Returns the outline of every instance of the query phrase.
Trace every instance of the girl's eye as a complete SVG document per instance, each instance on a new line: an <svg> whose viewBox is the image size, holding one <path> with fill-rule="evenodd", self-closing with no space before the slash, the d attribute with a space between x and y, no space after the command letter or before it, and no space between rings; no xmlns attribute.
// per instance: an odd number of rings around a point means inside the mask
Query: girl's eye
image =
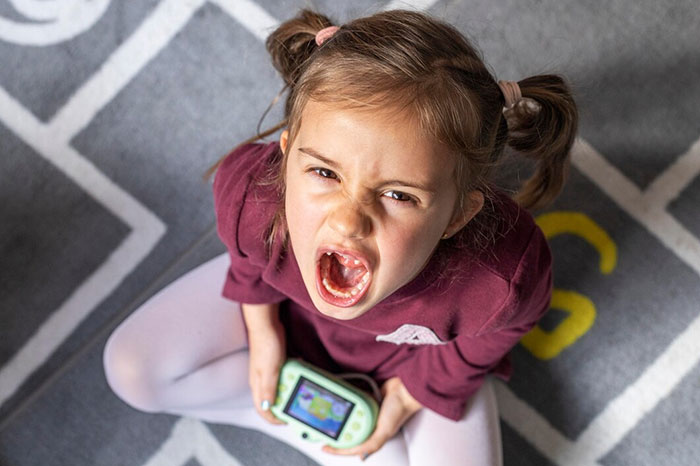
<svg viewBox="0 0 700 466"><path fill-rule="evenodd" d="M384 194L386 196L395 201L402 203L415 203L415 200L410 196L402 192L398 191L388 191L388 192Z"/></svg>
<svg viewBox="0 0 700 466"><path fill-rule="evenodd" d="M332 170L324 168L313 168L312 171L313 171L318 175L321 177L326 178L333 179L337 179L337 176Z"/></svg>

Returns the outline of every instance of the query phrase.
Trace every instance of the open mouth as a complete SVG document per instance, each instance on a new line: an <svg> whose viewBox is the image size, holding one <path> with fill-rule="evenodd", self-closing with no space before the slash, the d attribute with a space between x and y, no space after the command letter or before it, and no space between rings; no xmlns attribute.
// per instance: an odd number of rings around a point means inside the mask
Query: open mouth
<svg viewBox="0 0 700 466"><path fill-rule="evenodd" d="M322 252L317 262L317 288L321 297L330 304L340 307L349 307L357 304L368 290L371 279L371 274L365 261L349 253L329 250Z"/></svg>

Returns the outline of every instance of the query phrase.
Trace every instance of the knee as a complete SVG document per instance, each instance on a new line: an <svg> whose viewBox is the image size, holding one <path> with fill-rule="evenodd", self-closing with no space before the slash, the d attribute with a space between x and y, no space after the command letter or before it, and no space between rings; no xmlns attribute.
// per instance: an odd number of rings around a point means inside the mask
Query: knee
<svg viewBox="0 0 700 466"><path fill-rule="evenodd" d="M118 327L108 338L103 351L103 367L108 385L113 392L123 401L132 407L138 410L152 413L162 411L159 401L158 390L159 383L152 374L156 372L150 369L147 359L143 356L144 352L133 340L128 338L122 328Z"/></svg>

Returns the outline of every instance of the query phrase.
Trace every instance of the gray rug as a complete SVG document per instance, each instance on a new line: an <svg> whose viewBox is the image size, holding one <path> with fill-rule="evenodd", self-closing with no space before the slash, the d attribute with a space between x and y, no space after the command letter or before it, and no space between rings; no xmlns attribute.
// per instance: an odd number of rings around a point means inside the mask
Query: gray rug
<svg viewBox="0 0 700 466"><path fill-rule="evenodd" d="M264 50L263 39L278 21L294 15L305 2L277 0L141 0L79 0L67 16L58 7L68 1L0 0L0 465L229 465L312 464L304 455L257 432L170 416L139 413L123 403L108 390L100 362L106 336L139 304L182 273L225 250L215 235L210 186L199 180L204 168L254 131L258 118L281 85ZM498 384L506 465L697 465L700 452L700 166L700 11L695 0L668 2L621 0L607 3L569 0L423 1L412 4L449 20L475 40L500 79L517 79L554 70L570 77L583 114L570 181L557 204L537 215L555 254L555 302L535 335L512 351L516 372L510 384ZM406 3L317 1L316 6L339 21ZM277 122L279 109L267 121Z"/></svg>

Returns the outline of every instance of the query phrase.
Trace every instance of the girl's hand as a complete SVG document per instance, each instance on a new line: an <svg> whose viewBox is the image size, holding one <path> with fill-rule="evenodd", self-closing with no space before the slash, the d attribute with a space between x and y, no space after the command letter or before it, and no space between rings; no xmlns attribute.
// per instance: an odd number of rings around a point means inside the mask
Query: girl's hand
<svg viewBox="0 0 700 466"><path fill-rule="evenodd" d="M248 327L249 353L249 382L255 408L264 419L273 424L285 424L268 409L274 404L277 394L279 372L286 358L286 343L284 329L279 321L273 321L271 325ZM268 403L263 404L264 400Z"/></svg>
<svg viewBox="0 0 700 466"><path fill-rule="evenodd" d="M385 382L382 387L383 400L379 412L375 430L365 442L357 446L346 449L338 449L324 445L323 450L329 453L341 455L360 455L364 459L381 448L387 440L393 437L407 420L416 412L422 408L421 404L412 397L398 377L393 377Z"/></svg>

